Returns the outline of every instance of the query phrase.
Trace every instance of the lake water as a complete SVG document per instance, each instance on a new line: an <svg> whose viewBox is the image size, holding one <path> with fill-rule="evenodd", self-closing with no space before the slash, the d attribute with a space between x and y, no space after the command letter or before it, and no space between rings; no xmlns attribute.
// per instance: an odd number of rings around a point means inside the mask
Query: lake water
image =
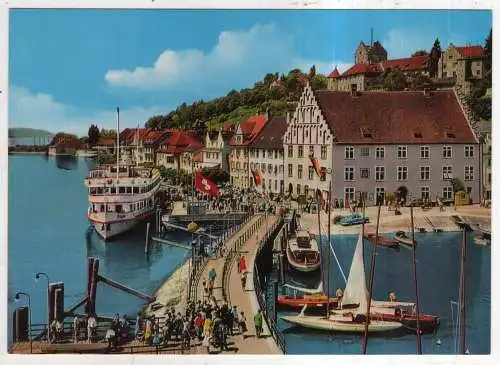
<svg viewBox="0 0 500 365"><path fill-rule="evenodd" d="M432 335L424 335L422 339L423 354L456 354L458 350L457 321L457 307L452 305L450 301L458 302L461 242L461 233L457 232L416 234L419 244L417 250L418 283L421 312L440 316L440 325L436 337L442 341L440 346ZM491 248L474 244L471 237L468 247L467 268L467 311L466 344L472 354L490 354L491 313ZM377 250L373 298L379 300L387 300L388 291L395 291L399 300L415 302L412 259L412 251L402 246L398 251L380 246ZM362 354L362 335L341 335L300 329L278 319L278 326L285 334L286 348L288 354ZM417 337L413 333L397 337L369 336L367 354L417 354ZM347 277L358 236L354 235L332 235L334 249L344 272ZM330 276L330 296L334 295L336 288L346 285L332 254ZM319 277L305 279L294 274L287 277L287 281L306 284L313 288L319 282ZM371 257L371 244L365 241L365 270L368 279ZM327 264L325 259L322 266L326 272ZM288 313L282 310L278 315ZM327 238L323 237L323 246Z"/></svg>
<svg viewBox="0 0 500 365"><path fill-rule="evenodd" d="M34 273L40 271L48 274L52 282L64 281L65 287L65 307L75 304L85 296L87 275L86 270L88 256L100 257L100 274L145 293L152 294L185 259L187 251L181 248L152 243L148 257L144 253L145 228L141 227L116 241L105 243L93 232L88 243L86 235L89 225L86 216L88 204L84 178L93 164L92 160L69 158L48 158L44 156L27 156L11 155L9 160L8 271L8 322L9 344L11 343L13 310L26 302L14 303L13 298L16 291L23 291L31 295L32 309L32 323L46 323L46 282L44 278L38 283L34 281ZM134 315L145 301L101 283L98 286L96 303L98 314L111 316L115 313ZM184 233L169 233L169 240L191 241L191 237Z"/></svg>

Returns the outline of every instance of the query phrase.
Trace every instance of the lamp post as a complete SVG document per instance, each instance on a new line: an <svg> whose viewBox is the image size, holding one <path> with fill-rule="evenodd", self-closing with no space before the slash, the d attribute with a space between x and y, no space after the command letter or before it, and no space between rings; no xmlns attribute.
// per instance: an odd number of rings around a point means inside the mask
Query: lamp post
<svg viewBox="0 0 500 365"><path fill-rule="evenodd" d="M46 273L42 272L37 272L35 275L35 281L37 282L39 281L41 276L45 277L47 280L47 334L48 342L50 342L50 313L49 315L50 311L49 305L50 307L49 293L49 289L50 281L49 277Z"/></svg>
<svg viewBox="0 0 500 365"><path fill-rule="evenodd" d="M19 301L21 296L26 296L28 300L28 316L29 326L28 333L30 344L30 352L32 355L33 351L32 343L31 328L31 308L30 297L27 293L21 292L16 292L14 299L16 302Z"/></svg>

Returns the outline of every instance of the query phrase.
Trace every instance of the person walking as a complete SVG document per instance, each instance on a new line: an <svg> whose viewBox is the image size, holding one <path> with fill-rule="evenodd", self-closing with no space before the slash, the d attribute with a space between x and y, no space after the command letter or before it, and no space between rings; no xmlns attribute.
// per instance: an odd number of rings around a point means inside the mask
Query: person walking
<svg viewBox="0 0 500 365"><path fill-rule="evenodd" d="M238 272L241 273L246 272L247 270L245 258L243 255L240 258L238 268Z"/></svg>
<svg viewBox="0 0 500 365"><path fill-rule="evenodd" d="M75 316L73 320L73 341L74 343L78 343L78 338L79 324L79 320L77 316Z"/></svg>
<svg viewBox="0 0 500 365"><path fill-rule="evenodd" d="M215 268L212 268L209 273L208 275L209 279L209 289L210 295L212 292L214 287L214 283L217 275Z"/></svg>
<svg viewBox="0 0 500 365"><path fill-rule="evenodd" d="M241 285L243 290L245 291L246 289L247 273L246 271L241 273Z"/></svg>
<svg viewBox="0 0 500 365"><path fill-rule="evenodd" d="M254 316L254 324L256 332L256 337L259 338L262 333L262 321L263 321L261 309L258 309L258 310Z"/></svg>

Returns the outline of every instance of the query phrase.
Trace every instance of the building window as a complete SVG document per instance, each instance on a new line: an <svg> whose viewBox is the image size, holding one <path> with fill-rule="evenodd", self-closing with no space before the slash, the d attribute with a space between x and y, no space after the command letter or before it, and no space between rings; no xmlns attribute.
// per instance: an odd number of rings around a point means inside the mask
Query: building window
<svg viewBox="0 0 500 365"><path fill-rule="evenodd" d="M307 197L309 194L309 187L310 186L306 185L304 187L304 195Z"/></svg>
<svg viewBox="0 0 500 365"><path fill-rule="evenodd" d="M303 146L299 146L298 149L298 157L301 158L303 157Z"/></svg>
<svg viewBox="0 0 500 365"><path fill-rule="evenodd" d="M314 146L310 145L312 146L309 146L309 154L310 156L314 156Z"/></svg>
<svg viewBox="0 0 500 365"><path fill-rule="evenodd" d="M376 187L375 190L375 195L376 203L378 206L379 202L381 204L383 204L385 196L385 188L383 187Z"/></svg>
<svg viewBox="0 0 500 365"><path fill-rule="evenodd" d="M349 160L350 159L354 159L354 147L345 147L345 159Z"/></svg>
<svg viewBox="0 0 500 365"><path fill-rule="evenodd" d="M314 176L314 168L310 166L308 169L308 176L309 180L313 180Z"/></svg>
<svg viewBox="0 0 500 365"><path fill-rule="evenodd" d="M397 169L397 180L400 181L406 181L408 178L408 167L406 166L398 166Z"/></svg>
<svg viewBox="0 0 500 365"><path fill-rule="evenodd" d="M293 145L289 145L288 148L288 156L289 158L293 158ZM257 157L259 157L258 155Z"/></svg>
<svg viewBox="0 0 500 365"><path fill-rule="evenodd" d="M444 180L448 180L453 178L453 175L452 166L443 166L442 169L442 179Z"/></svg>
<svg viewBox="0 0 500 365"><path fill-rule="evenodd" d="M381 166L377 166L376 168L375 166L375 177L376 181L381 181L385 180L385 167Z"/></svg>
<svg viewBox="0 0 500 365"><path fill-rule="evenodd" d="M468 146L465 146L465 156L466 158L470 158L474 157L474 146L470 145L466 145Z"/></svg>
<svg viewBox="0 0 500 365"><path fill-rule="evenodd" d="M267 153L267 157L270 159L272 159L273 155L271 150L268 150Z"/></svg>
<svg viewBox="0 0 500 365"><path fill-rule="evenodd" d="M491 184L491 179L492 181L491 177L491 173L488 173L488 179L487 177L488 183L489 184Z"/></svg>
<svg viewBox="0 0 500 365"><path fill-rule="evenodd" d="M370 178L370 169L368 168L360 168L360 178L366 179Z"/></svg>
<svg viewBox="0 0 500 365"><path fill-rule="evenodd" d="M347 201L353 201L355 198L355 188L353 187L344 187L344 200Z"/></svg>
<svg viewBox="0 0 500 365"><path fill-rule="evenodd" d="M420 180L426 181L430 180L430 166L421 166L420 169Z"/></svg>
<svg viewBox="0 0 500 365"><path fill-rule="evenodd" d="M273 171L273 167L272 164L268 164L268 172L270 175Z"/></svg>
<svg viewBox="0 0 500 365"><path fill-rule="evenodd" d="M397 158L402 159L406 159L407 157L407 146L398 146L397 149Z"/></svg>
<svg viewBox="0 0 500 365"><path fill-rule="evenodd" d="M327 147L328 146L325 145L321 146L321 158L322 160L326 160L327 158Z"/></svg>
<svg viewBox="0 0 500 365"><path fill-rule="evenodd" d="M276 150L274 150L274 158L277 159L278 157L278 151Z"/></svg>
<svg viewBox="0 0 500 365"><path fill-rule="evenodd" d="M451 186L445 186L444 188L443 186L442 197L445 200L452 200L453 190Z"/></svg>
<svg viewBox="0 0 500 365"><path fill-rule="evenodd" d="M452 147L450 146L443 146L442 151L442 157L445 158L452 158Z"/></svg>
<svg viewBox="0 0 500 365"><path fill-rule="evenodd" d="M302 165L298 165L297 170L298 174L297 178L298 176L298 179L302 179L303 170L303 166Z"/></svg>
<svg viewBox="0 0 500 365"><path fill-rule="evenodd" d="M301 185L299 184L296 185L297 195L300 195L301 193Z"/></svg>
<svg viewBox="0 0 500 365"><path fill-rule="evenodd" d="M293 166L292 164L288 164L288 177L293 177Z"/></svg>
<svg viewBox="0 0 500 365"><path fill-rule="evenodd" d="M430 157L430 148L427 146L421 146L420 149L420 158L423 159L429 159Z"/></svg>
<svg viewBox="0 0 500 365"><path fill-rule="evenodd" d="M320 177L320 181L326 181L326 169L325 167L321 167L320 171L321 175Z"/></svg>
<svg viewBox="0 0 500 365"><path fill-rule="evenodd" d="M385 157L385 147L376 147L376 159L384 159Z"/></svg>
<svg viewBox="0 0 500 365"><path fill-rule="evenodd" d="M354 167L345 167L344 172L344 180L347 181L353 181L354 179Z"/></svg>
<svg viewBox="0 0 500 365"><path fill-rule="evenodd" d="M361 147L360 150L360 156L363 157L369 157L369 153L370 151L369 147Z"/></svg>
<svg viewBox="0 0 500 365"><path fill-rule="evenodd" d="M421 199L426 200L430 199L430 188L425 186L423 187L421 187Z"/></svg>
<svg viewBox="0 0 500 365"><path fill-rule="evenodd" d="M474 179L474 167L472 166L465 166L465 173L464 180L467 181L473 181Z"/></svg>
<svg viewBox="0 0 500 365"><path fill-rule="evenodd" d="M278 189L278 182L276 179L274 182L274 190L277 191Z"/></svg>

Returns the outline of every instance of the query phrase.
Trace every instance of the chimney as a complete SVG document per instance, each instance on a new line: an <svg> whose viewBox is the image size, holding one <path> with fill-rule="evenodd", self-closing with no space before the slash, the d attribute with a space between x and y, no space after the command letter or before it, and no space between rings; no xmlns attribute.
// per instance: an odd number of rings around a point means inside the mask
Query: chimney
<svg viewBox="0 0 500 365"><path fill-rule="evenodd" d="M351 95L352 97L356 97L358 95L357 88L357 84L351 84Z"/></svg>
<svg viewBox="0 0 500 365"><path fill-rule="evenodd" d="M430 88L424 88L424 95L425 97L429 97L431 96L431 92Z"/></svg>

